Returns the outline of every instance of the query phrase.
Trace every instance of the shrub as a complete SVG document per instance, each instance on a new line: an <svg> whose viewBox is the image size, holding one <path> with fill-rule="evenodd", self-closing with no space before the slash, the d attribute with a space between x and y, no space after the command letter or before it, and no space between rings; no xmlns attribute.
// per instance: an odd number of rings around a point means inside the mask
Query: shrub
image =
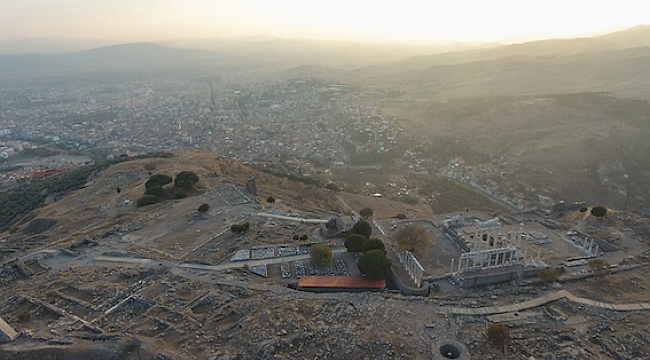
<svg viewBox="0 0 650 360"><path fill-rule="evenodd" d="M272 196L270 196L265 200L269 203L274 203L275 201L274 197Z"/></svg>
<svg viewBox="0 0 650 360"><path fill-rule="evenodd" d="M588 266L592 269L593 269L596 274L601 274L606 272L611 268L611 264L607 261L603 259L597 258L596 259L592 259L588 261Z"/></svg>
<svg viewBox="0 0 650 360"><path fill-rule="evenodd" d="M594 206L591 211L591 214L597 217L603 217L607 214L607 210L605 207L598 205L599 206Z"/></svg>
<svg viewBox="0 0 650 360"><path fill-rule="evenodd" d="M418 202L417 198L414 198L416 197L405 195L407 196L400 197L400 199L399 200L404 203L411 205L416 205Z"/></svg>
<svg viewBox="0 0 650 360"><path fill-rule="evenodd" d="M179 188L188 189L192 188L199 180L198 176L194 172L188 171L183 171L178 174L175 179L174 182L175 187Z"/></svg>
<svg viewBox="0 0 650 360"><path fill-rule="evenodd" d="M231 232L235 233L240 234L244 233L250 229L250 223L248 222L244 222L246 223L232 225L231 228Z"/></svg>
<svg viewBox="0 0 650 360"><path fill-rule="evenodd" d="M488 328L487 333L488 338L493 344L498 345L503 345L508 342L509 336L509 329L506 325L501 323L496 323L498 324L493 324Z"/></svg>
<svg viewBox="0 0 650 360"><path fill-rule="evenodd" d="M209 204L205 203L202 204L197 208L198 212L204 213L208 211L209 211L210 207Z"/></svg>
<svg viewBox="0 0 650 360"><path fill-rule="evenodd" d="M314 244L311 248L311 257L314 264L318 266L323 266L328 264L331 260L331 251L330 246L323 244Z"/></svg>
<svg viewBox="0 0 650 360"><path fill-rule="evenodd" d="M365 236L358 234L352 234L347 237L344 244L347 249L348 252L359 252L363 251L363 245L367 240Z"/></svg>
<svg viewBox="0 0 650 360"><path fill-rule="evenodd" d="M160 199L164 197L165 195L165 190L160 186L159 187L158 185L147 188L145 192L145 195L151 195L155 197L156 199Z"/></svg>
<svg viewBox="0 0 650 360"><path fill-rule="evenodd" d="M155 163L146 163L143 168L148 171L155 171L157 167Z"/></svg>
<svg viewBox="0 0 650 360"><path fill-rule="evenodd" d="M325 185L325 188L334 192L339 192L340 190L340 188L336 185L332 183Z"/></svg>
<svg viewBox="0 0 650 360"><path fill-rule="evenodd" d="M25 310L26 311L21 312L18 316L19 321L22 322L26 322L30 319L31 315L29 311Z"/></svg>
<svg viewBox="0 0 650 360"><path fill-rule="evenodd" d="M545 268L541 270L540 271L538 275L541 281L545 283L549 283L557 281L559 278L560 273L555 269L551 268Z"/></svg>
<svg viewBox="0 0 650 360"><path fill-rule="evenodd" d="M299 239L302 241L304 241L308 239L308 236L306 235L301 235Z"/></svg>
<svg viewBox="0 0 650 360"><path fill-rule="evenodd" d="M153 195L145 195L143 196L137 200L137 206L140 207L152 204L155 204L157 201L156 197Z"/></svg>
<svg viewBox="0 0 650 360"><path fill-rule="evenodd" d="M385 245L382 240L375 238L371 239L370 239L363 244L362 247L362 251L365 253L372 250L379 250L385 253L386 253L385 249Z"/></svg>
<svg viewBox="0 0 650 360"><path fill-rule="evenodd" d="M586 207L582 207L578 210L583 213L587 211L589 209Z"/></svg>
<svg viewBox="0 0 650 360"><path fill-rule="evenodd" d="M176 188L178 189L174 189L174 198L179 199L185 198L189 195L188 194L186 190L181 188Z"/></svg>
<svg viewBox="0 0 650 360"><path fill-rule="evenodd" d="M294 235L293 238L294 241L300 240L298 239L300 238L299 235Z"/></svg>
<svg viewBox="0 0 650 360"><path fill-rule="evenodd" d="M172 178L169 176L162 174L157 174L152 176L151 176L145 184L145 188L148 189L152 187L157 186L163 187L163 186L172 182Z"/></svg>
<svg viewBox="0 0 650 360"><path fill-rule="evenodd" d="M12 234L16 233L20 228L17 226L11 226L9 229L9 233Z"/></svg>

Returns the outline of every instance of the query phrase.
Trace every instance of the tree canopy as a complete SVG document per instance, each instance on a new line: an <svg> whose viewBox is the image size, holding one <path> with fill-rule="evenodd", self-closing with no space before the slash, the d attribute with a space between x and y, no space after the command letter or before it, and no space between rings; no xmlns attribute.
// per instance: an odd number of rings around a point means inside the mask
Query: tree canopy
<svg viewBox="0 0 650 360"><path fill-rule="evenodd" d="M363 220L358 220L360 221L356 222L352 229L352 233L354 234L358 234L362 235L366 237L367 240L371 234L372 230L371 226L367 221Z"/></svg>
<svg viewBox="0 0 650 360"><path fill-rule="evenodd" d="M153 195L143 195L142 197L137 200L137 206L139 207L148 205L156 203L157 201L156 197Z"/></svg>
<svg viewBox="0 0 650 360"><path fill-rule="evenodd" d="M359 214L365 219L371 219L374 213L372 209L367 207L360 210Z"/></svg>
<svg viewBox="0 0 650 360"><path fill-rule="evenodd" d="M370 250L362 255L359 259L358 266L359 269L362 273L367 275L372 278L379 279L386 279L390 271L392 263L391 262L383 251L379 250Z"/></svg>
<svg viewBox="0 0 650 360"><path fill-rule="evenodd" d="M487 337L493 344L498 345L505 345L509 339L509 329L506 324L497 323L490 326L487 331Z"/></svg>
<svg viewBox="0 0 650 360"><path fill-rule="evenodd" d="M603 259L599 258L595 258L597 259L592 259L588 261L588 266L592 269L593 269L596 274L601 274L606 272L611 268L611 264L607 261Z"/></svg>
<svg viewBox="0 0 650 360"><path fill-rule="evenodd" d="M233 233L241 234L244 233L250 229L250 223L248 222L244 222L246 223L232 225L230 229Z"/></svg>
<svg viewBox="0 0 650 360"><path fill-rule="evenodd" d="M600 218L600 217L604 217L607 213L607 209L604 207L599 205L592 207L591 214L593 215Z"/></svg>
<svg viewBox="0 0 650 360"><path fill-rule="evenodd" d="M172 182L172 178L170 176L162 174L155 174L149 178L145 184L145 188L148 189L157 186L163 187L163 186Z"/></svg>
<svg viewBox="0 0 650 360"><path fill-rule="evenodd" d="M189 189L193 187L199 180L198 176L194 172L188 171L185 171L178 173L174 181L174 186L180 188L185 189Z"/></svg>
<svg viewBox="0 0 650 360"><path fill-rule="evenodd" d="M363 251L363 245L367 240L365 236L358 234L352 234L347 237L344 244L348 251L349 252L359 252Z"/></svg>
<svg viewBox="0 0 650 360"><path fill-rule="evenodd" d="M311 248L311 257L314 264L318 266L322 266L327 265L331 261L331 257L332 253L329 245L321 244L314 244Z"/></svg>
<svg viewBox="0 0 650 360"><path fill-rule="evenodd" d="M370 239L363 244L362 247L362 251L365 253L372 250L379 250L385 253L385 245L382 240L381 240L377 238L372 238L374 239Z"/></svg>
<svg viewBox="0 0 650 360"><path fill-rule="evenodd" d="M202 204L197 208L198 212L204 213L208 211L209 211L210 207L209 204L205 203Z"/></svg>
<svg viewBox="0 0 650 360"><path fill-rule="evenodd" d="M147 188L145 192L145 195L150 195L155 196L157 200L163 199L165 195L165 191L161 186L158 185Z"/></svg>
<svg viewBox="0 0 650 360"><path fill-rule="evenodd" d="M400 250L403 250L413 252L420 252L424 250L429 246L430 242L429 238L426 232L423 228L415 226L411 226L400 230L394 235L395 240L398 242Z"/></svg>
<svg viewBox="0 0 650 360"><path fill-rule="evenodd" d="M538 275L541 281L545 283L549 283L557 281L559 278L560 273L555 269L551 268L545 268L541 270L540 271Z"/></svg>

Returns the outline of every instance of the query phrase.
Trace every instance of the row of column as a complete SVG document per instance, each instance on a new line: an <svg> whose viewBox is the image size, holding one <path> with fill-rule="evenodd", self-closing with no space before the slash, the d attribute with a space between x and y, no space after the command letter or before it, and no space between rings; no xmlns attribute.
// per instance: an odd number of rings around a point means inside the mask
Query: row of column
<svg viewBox="0 0 650 360"><path fill-rule="evenodd" d="M473 249L471 250L488 249L492 247L500 240L497 232L493 230L491 231L481 231L479 230L474 240ZM523 240L523 236L520 231L514 230L510 230L505 236L508 242L508 246L519 246ZM494 237L494 245L488 245L489 243L490 237ZM487 241L483 241L483 234L487 234L488 238Z"/></svg>
<svg viewBox="0 0 650 360"><path fill-rule="evenodd" d="M586 236L585 238L582 247L594 256L597 257L598 255L598 244L594 242L593 238L589 240Z"/></svg>
<svg viewBox="0 0 650 360"><path fill-rule="evenodd" d="M516 256L517 249L513 249L506 252L496 253L495 259L492 259L492 254L488 255L487 263L486 266L483 266L484 259L480 260L482 264L478 265L472 262L472 259L468 258L463 259L459 259L457 265L457 272L461 272L462 269L469 268L476 268L480 267L484 269L504 266L511 265L518 262ZM451 265L450 269L453 273L455 259L451 259Z"/></svg>

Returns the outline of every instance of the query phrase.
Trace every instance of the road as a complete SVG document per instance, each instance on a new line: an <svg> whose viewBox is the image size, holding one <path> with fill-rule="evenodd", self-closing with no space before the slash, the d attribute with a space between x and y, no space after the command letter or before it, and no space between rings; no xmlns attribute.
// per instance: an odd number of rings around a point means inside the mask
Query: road
<svg viewBox="0 0 650 360"><path fill-rule="evenodd" d="M235 268L250 266L270 265L302 260L306 260L311 258L311 254L302 254L298 255L276 258L249 260L243 261L227 262L216 265L207 265L191 263L181 263L163 260L161 261L152 259L144 258L118 257L101 256L92 260L97 261L114 262L129 266L130 265L138 267L152 267L160 265L164 265L171 268L176 268L191 269L209 271L220 271ZM333 254L346 252L346 248L336 248L331 250Z"/></svg>
<svg viewBox="0 0 650 360"><path fill-rule="evenodd" d="M331 220L327 219L312 219L293 217L274 214L269 213L265 212L260 212L253 215L274 218L286 220L302 222L307 223L326 223Z"/></svg>
<svg viewBox="0 0 650 360"><path fill-rule="evenodd" d="M452 180L460 184L468 186L473 189L488 197L494 202L504 206L508 208L511 213L517 213L523 211L523 209L516 206L515 205L501 199L493 194L489 193L484 189L480 187L471 185L453 178L445 177L447 179Z"/></svg>
<svg viewBox="0 0 650 360"><path fill-rule="evenodd" d="M564 298L582 305L597 307L617 311L631 311L650 310L650 303L644 303L626 304L620 305L601 302L577 297L565 290L562 290L557 292L551 293L541 297L516 304L490 307L466 308L468 307L443 307L439 308L439 313L444 314L475 315L488 315L515 312L540 306Z"/></svg>
<svg viewBox="0 0 650 360"><path fill-rule="evenodd" d="M191 269L211 271L219 271L234 268L248 266L270 265L283 263L302 260L306 260L311 258L311 254L299 254L301 255L290 256L278 258L274 258L253 260L240 261L224 263L216 265L207 265L188 263L181 264L177 267ZM346 248L339 248L337 249L332 249L332 254L345 252Z"/></svg>

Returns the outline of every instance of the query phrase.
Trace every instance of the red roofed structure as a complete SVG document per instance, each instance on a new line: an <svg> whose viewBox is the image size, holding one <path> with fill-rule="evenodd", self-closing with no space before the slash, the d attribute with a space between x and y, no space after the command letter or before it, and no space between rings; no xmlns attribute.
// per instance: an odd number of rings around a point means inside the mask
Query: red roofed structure
<svg viewBox="0 0 650 360"><path fill-rule="evenodd" d="M39 171L31 173L31 178L33 179L37 179L44 178L44 177L56 174L67 171L67 169L57 169L55 170Z"/></svg>
<svg viewBox="0 0 650 360"><path fill-rule="evenodd" d="M302 276L298 283L297 289L301 290L319 292L353 291L376 291L384 289L386 284L385 280L379 280L366 277L356 276Z"/></svg>

